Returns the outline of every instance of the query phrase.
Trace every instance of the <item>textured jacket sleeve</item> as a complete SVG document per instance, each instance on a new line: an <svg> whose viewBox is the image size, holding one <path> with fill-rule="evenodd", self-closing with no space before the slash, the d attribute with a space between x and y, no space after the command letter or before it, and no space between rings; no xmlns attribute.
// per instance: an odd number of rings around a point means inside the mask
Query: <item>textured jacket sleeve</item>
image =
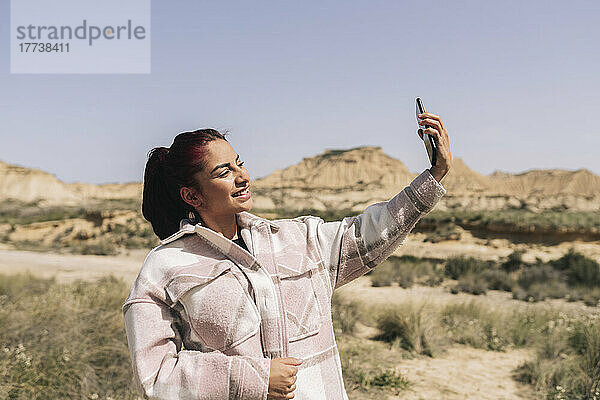
<svg viewBox="0 0 600 400"><path fill-rule="evenodd" d="M416 224L418 220L432 209L446 192L442 185L432 176L429 170L425 170L406 187L389 201L372 204L361 214L357 216L344 218L342 221L325 223L321 219L317 227L317 244L323 259L329 270L332 286L335 289L363 275L383 261L396 250Z"/></svg>
<svg viewBox="0 0 600 400"><path fill-rule="evenodd" d="M263 400L267 398L270 367L270 359L242 356L228 356L218 351L206 352L191 350L182 350L179 332L175 327L171 308L159 300L147 299L128 300L123 307L126 330L135 379L150 399L216 399Z"/></svg>

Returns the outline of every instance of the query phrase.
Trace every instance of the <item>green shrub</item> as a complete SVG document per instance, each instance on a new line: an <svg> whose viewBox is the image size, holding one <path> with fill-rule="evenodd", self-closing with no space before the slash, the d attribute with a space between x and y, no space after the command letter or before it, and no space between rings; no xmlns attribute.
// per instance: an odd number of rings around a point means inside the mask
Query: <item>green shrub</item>
<svg viewBox="0 0 600 400"><path fill-rule="evenodd" d="M569 288L565 282L561 281L551 281L544 285L543 284L543 289L545 292L547 297L555 299L565 298L569 292Z"/></svg>
<svg viewBox="0 0 600 400"><path fill-rule="evenodd" d="M425 284L429 286L437 286L443 282L443 270L436 268L438 262L430 260L404 261L401 259L397 262L398 268L398 282L401 287L406 288L410 287L415 283Z"/></svg>
<svg viewBox="0 0 600 400"><path fill-rule="evenodd" d="M473 346L473 347L496 351L503 351L510 345L518 347L529 345L538 341L539 337L544 334L550 320L555 317L555 313L534 308L528 308L524 310L516 310L510 311L498 310L474 301L445 305L440 312L440 319L443 325L448 331L449 336L454 342Z"/></svg>
<svg viewBox="0 0 600 400"><path fill-rule="evenodd" d="M440 330L433 315L427 312L425 304L416 305L411 302L384 309L379 311L376 317L376 324L381 333L375 338L393 344L411 352L432 356L437 352L442 339Z"/></svg>
<svg viewBox="0 0 600 400"><path fill-rule="evenodd" d="M449 258L446 262L444 271L446 276L452 279L458 279L462 276L469 274L477 274L485 268L485 262L472 257L466 257L461 255L461 256Z"/></svg>
<svg viewBox="0 0 600 400"><path fill-rule="evenodd" d="M595 261L581 256L577 262L572 263L570 267L567 271L568 280L570 285L584 285L590 287L595 287L600 285L600 265Z"/></svg>
<svg viewBox="0 0 600 400"><path fill-rule="evenodd" d="M520 288L515 288L513 291L513 298L520 300L534 302L543 301L548 298L565 298L569 292L569 289L565 283L560 281L551 281L544 283L534 283L526 289Z"/></svg>
<svg viewBox="0 0 600 400"><path fill-rule="evenodd" d="M513 299L523 301L528 301L528 293L522 288L518 286L514 286L512 290L512 295ZM533 301L533 298L530 300Z"/></svg>
<svg viewBox="0 0 600 400"><path fill-rule="evenodd" d="M517 281L520 287L527 290L531 286L535 284L541 284L546 283L552 281L559 281L562 279L562 275L551 267L547 265L543 265L539 266L532 266L521 271Z"/></svg>
<svg viewBox="0 0 600 400"><path fill-rule="evenodd" d="M490 312L490 310L483 306L474 302L460 303L447 305L441 311L441 321L448 330L453 341L479 348L497 351L503 351L507 344L507 340L498 333L502 322L498 314Z"/></svg>
<svg viewBox="0 0 600 400"><path fill-rule="evenodd" d="M520 269L526 264L522 260L522 256L525 252L521 250L517 250L509 255L507 260L500 265L501 269L509 273Z"/></svg>
<svg viewBox="0 0 600 400"><path fill-rule="evenodd" d="M597 306L600 299L600 287L590 287L578 285L569 288L568 293L566 297L567 300L572 302L575 301L583 301L586 305L591 306Z"/></svg>
<svg viewBox="0 0 600 400"><path fill-rule="evenodd" d="M400 269L399 274L398 283L400 287L407 289L413 286L415 279L415 275L416 275L414 271L406 269Z"/></svg>
<svg viewBox="0 0 600 400"><path fill-rule="evenodd" d="M372 286L377 287L391 286L393 282L396 282L398 275L398 270L395 264L391 262L386 261L374 268L369 274L371 281Z"/></svg>
<svg viewBox="0 0 600 400"><path fill-rule="evenodd" d="M409 387L410 383L403 375L394 370L385 370L378 373L371 378L370 377L369 384L370 386L374 386L389 387L399 391L403 390Z"/></svg>
<svg viewBox="0 0 600 400"><path fill-rule="evenodd" d="M395 353L396 349L391 349L387 344L355 338L351 336L344 336L342 340L337 340L340 348L340 358L342 366L344 383L350 398L355 398L353 391L368 392L368 398L387 398L389 394L397 394L401 390L408 388L410 384L406 378L395 370L397 358L407 355L402 353L387 357L391 351ZM386 357L382 357L385 353ZM361 396L358 398L366 398Z"/></svg>
<svg viewBox="0 0 600 400"><path fill-rule="evenodd" d="M570 285L575 286L579 285L591 287L600 285L600 265L594 260L587 257L571 248L567 253L560 258L549 263L556 269L560 271L564 271Z"/></svg>
<svg viewBox="0 0 600 400"><path fill-rule="evenodd" d="M430 285L439 285L443 280L443 271L436 269L437 260L421 259L411 256L405 256L399 257L392 256L375 268L366 274L371 278L372 286L380 287L383 286L391 286L394 282L398 283L400 287L409 288L416 283L424 283Z"/></svg>
<svg viewBox="0 0 600 400"><path fill-rule="evenodd" d="M592 307L598 306L600 299L599 295L587 294L583 296L583 301L585 305Z"/></svg>
<svg viewBox="0 0 600 400"><path fill-rule="evenodd" d="M428 286L433 287L435 287L441 285L443 282L443 276L439 275L435 274L437 275L432 275L427 277L425 281L423 283Z"/></svg>
<svg viewBox="0 0 600 400"><path fill-rule="evenodd" d="M513 298L524 301L535 302L544 301L548 297L547 294L545 284L539 284L535 283L537 284L533 284L526 289L521 289L522 291L516 292L520 294L516 295L513 291Z"/></svg>
<svg viewBox="0 0 600 400"><path fill-rule="evenodd" d="M514 310L506 315L506 319L501 322L503 331L505 330L508 341L517 347L529 346L539 341L540 337L547 332L549 322L557 318L556 313L550 310L541 310L533 307L529 307L524 310Z"/></svg>
<svg viewBox="0 0 600 400"><path fill-rule="evenodd" d="M553 328L544 336L538 348L535 360L524 363L517 370L515 376L519 380L535 385L536 389L548 398L557 399L597 399L600 394L600 323L597 319L587 320L580 319L562 326Z"/></svg>
<svg viewBox="0 0 600 400"><path fill-rule="evenodd" d="M547 229L552 228L575 228L579 230L586 230L600 226L600 214L596 211L549 211L535 212L522 209L508 210L503 210L499 212L496 210L480 210L474 211L463 208L459 210L455 209L444 211L435 209L427 215L423 217L422 221L430 225L451 222L461 225L471 225L475 224L480 230L492 224L502 224L507 226L514 232L530 232L531 226Z"/></svg>
<svg viewBox="0 0 600 400"><path fill-rule="evenodd" d="M515 283L508 273L502 270L498 269L487 269L481 273L481 278L487 282L487 286L490 290L494 290L511 291Z"/></svg>
<svg viewBox="0 0 600 400"><path fill-rule="evenodd" d="M480 275L470 274L461 277L458 282L456 286L450 291L455 294L459 292L464 292L476 295L486 294L488 288L486 280Z"/></svg>
<svg viewBox="0 0 600 400"><path fill-rule="evenodd" d="M422 260L422 259L412 255L401 255L403 256L395 257L397 256L392 256L388 259L393 260L395 259L397 262L406 263L419 264Z"/></svg>
<svg viewBox="0 0 600 400"><path fill-rule="evenodd" d="M116 255L119 253L116 245L112 242L108 240L101 240L99 241L91 242L89 243L85 242L79 245L72 248L73 252L85 255Z"/></svg>

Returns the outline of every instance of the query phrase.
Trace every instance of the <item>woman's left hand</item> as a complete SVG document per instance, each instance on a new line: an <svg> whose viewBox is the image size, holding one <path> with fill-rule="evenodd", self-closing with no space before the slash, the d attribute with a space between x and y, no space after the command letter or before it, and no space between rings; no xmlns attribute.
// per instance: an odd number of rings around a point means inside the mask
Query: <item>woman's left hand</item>
<svg viewBox="0 0 600 400"><path fill-rule="evenodd" d="M422 139L422 134L425 133L432 135L437 146L436 165L429 168L431 173L439 183L451 168L451 157L448 133L444 126L440 116L427 112L418 115L420 119L419 125L429 125L429 128L419 129L418 133Z"/></svg>

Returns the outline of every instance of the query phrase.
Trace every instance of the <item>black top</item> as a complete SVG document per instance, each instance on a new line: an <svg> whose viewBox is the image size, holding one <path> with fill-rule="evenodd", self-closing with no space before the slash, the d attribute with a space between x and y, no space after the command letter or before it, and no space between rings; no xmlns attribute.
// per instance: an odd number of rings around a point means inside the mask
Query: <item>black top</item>
<svg viewBox="0 0 600 400"><path fill-rule="evenodd" d="M240 235L238 238L233 240L234 244L235 243L247 251L248 251L248 249L244 241Z"/></svg>
<svg viewBox="0 0 600 400"><path fill-rule="evenodd" d="M247 251L249 251L241 235L241 228L238 224L237 229L237 234L238 238L233 240L234 244L235 243Z"/></svg>

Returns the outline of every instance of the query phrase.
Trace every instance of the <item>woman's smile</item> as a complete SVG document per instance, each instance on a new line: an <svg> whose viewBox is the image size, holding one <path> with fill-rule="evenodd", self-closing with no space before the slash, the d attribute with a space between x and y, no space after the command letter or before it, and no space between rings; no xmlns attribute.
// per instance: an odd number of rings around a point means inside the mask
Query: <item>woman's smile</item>
<svg viewBox="0 0 600 400"><path fill-rule="evenodd" d="M251 193L249 190L249 186L246 186L244 189L240 190L233 194L232 193L232 197L234 197L242 201L246 201L251 198Z"/></svg>

